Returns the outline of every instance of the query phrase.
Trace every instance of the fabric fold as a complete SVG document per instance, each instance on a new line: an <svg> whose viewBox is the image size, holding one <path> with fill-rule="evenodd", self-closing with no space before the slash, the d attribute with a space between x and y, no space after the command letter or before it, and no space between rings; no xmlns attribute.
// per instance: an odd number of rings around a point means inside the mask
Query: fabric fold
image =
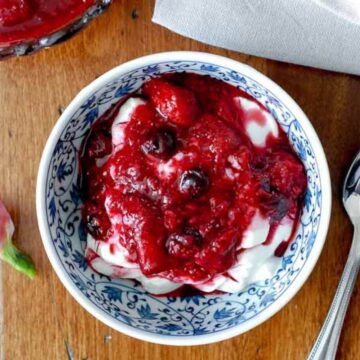
<svg viewBox="0 0 360 360"><path fill-rule="evenodd" d="M208 44L257 56L298 64L360 75L360 21L360 2L356 3L352 0L300 0L274 0L270 1L262 0L226 0L222 1L214 0L156 0L153 21L173 31ZM359 9L357 13L353 10Z"/></svg>

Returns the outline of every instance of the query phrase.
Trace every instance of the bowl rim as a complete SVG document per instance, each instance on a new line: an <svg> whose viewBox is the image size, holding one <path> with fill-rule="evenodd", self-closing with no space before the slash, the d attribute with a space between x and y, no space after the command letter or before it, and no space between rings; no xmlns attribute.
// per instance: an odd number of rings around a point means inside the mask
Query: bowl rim
<svg viewBox="0 0 360 360"><path fill-rule="evenodd" d="M331 210L331 183L328 165L322 145L310 121L302 110L292 98L278 85L265 75L248 65L229 58L204 52L186 51L173 51L153 54L138 58L124 63L108 71L82 89L71 102L62 114L53 128L44 148L39 167L36 188L36 207L39 230L45 250L54 270L64 286L81 306L98 319L110 327L120 332L138 339L165 345L180 345L184 346L208 344L228 339L241 334L259 325L274 315L292 299L308 279L316 264L324 245L329 225ZM290 109L294 116L298 120L311 143L314 151L320 172L320 179L322 195L321 216L316 240L308 258L307 263L282 296L259 315L238 326L216 333L185 337L155 334L144 331L114 320L91 303L70 280L57 255L46 221L47 212L45 204L46 177L54 147L63 129L76 111L87 99L91 95L126 72L145 66L166 61L201 61L215 65L227 67L251 77L273 93Z"/></svg>

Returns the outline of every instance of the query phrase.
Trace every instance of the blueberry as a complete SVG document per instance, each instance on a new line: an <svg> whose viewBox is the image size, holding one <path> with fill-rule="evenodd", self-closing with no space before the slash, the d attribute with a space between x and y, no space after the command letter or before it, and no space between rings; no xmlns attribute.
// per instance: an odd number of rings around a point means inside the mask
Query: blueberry
<svg viewBox="0 0 360 360"><path fill-rule="evenodd" d="M99 219L98 218L95 214L88 214L86 217L86 227L89 233L94 236L97 236L101 234L100 223Z"/></svg>
<svg viewBox="0 0 360 360"><path fill-rule="evenodd" d="M202 194L207 188L209 184L208 178L204 172L200 169L196 168L191 170L186 171L181 175L179 184L179 188L180 192L189 196L193 198L198 196Z"/></svg>
<svg viewBox="0 0 360 360"><path fill-rule="evenodd" d="M150 135L146 141L142 146L142 149L145 154L149 154L161 158L167 158L171 156L175 152L176 148L176 136L175 132L171 129L167 128L159 128L154 134Z"/></svg>

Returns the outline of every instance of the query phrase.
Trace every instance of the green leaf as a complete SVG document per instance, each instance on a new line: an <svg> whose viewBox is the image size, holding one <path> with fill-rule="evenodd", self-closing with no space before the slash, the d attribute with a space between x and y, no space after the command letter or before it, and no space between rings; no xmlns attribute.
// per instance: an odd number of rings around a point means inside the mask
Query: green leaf
<svg viewBox="0 0 360 360"><path fill-rule="evenodd" d="M36 274L36 270L34 264L32 260L29 256L17 249L10 239L8 238L5 243L2 253L0 253L0 257L7 262L17 270L25 274L32 279L34 279Z"/></svg>

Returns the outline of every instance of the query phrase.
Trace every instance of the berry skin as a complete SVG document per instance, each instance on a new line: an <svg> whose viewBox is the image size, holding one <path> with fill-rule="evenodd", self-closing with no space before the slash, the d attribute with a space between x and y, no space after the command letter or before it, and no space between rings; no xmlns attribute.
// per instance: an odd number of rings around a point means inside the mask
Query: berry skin
<svg viewBox="0 0 360 360"><path fill-rule="evenodd" d="M188 227L184 229L183 233L175 233L169 236L166 243L166 247L169 254L182 259L188 259L192 257L196 252L198 252L202 243L202 237L199 231L193 228Z"/></svg>
<svg viewBox="0 0 360 360"><path fill-rule="evenodd" d="M89 232L91 234L95 236L98 236L100 233L100 222L96 215L92 214L86 217L86 225Z"/></svg>
<svg viewBox="0 0 360 360"><path fill-rule="evenodd" d="M176 148L176 136L173 130L164 128L159 128L155 134L150 136L142 146L142 151L146 154L152 155L159 158L164 159L169 158L175 152Z"/></svg>
<svg viewBox="0 0 360 360"><path fill-rule="evenodd" d="M180 192L192 198L194 198L202 194L207 188L209 184L208 178L204 172L200 169L196 168L191 170L186 171L181 175L180 179L179 188Z"/></svg>
<svg viewBox="0 0 360 360"><path fill-rule="evenodd" d="M110 223L107 215L106 214L105 209L99 209L96 204L86 204L86 213L84 218L85 220L85 225L88 232L96 239L101 239L106 236L107 231L110 227Z"/></svg>
<svg viewBox="0 0 360 360"><path fill-rule="evenodd" d="M108 140L109 138L106 133L102 131L97 133L89 138L88 147L87 145L88 150L88 154L89 158L102 158L111 153L112 149L111 143Z"/></svg>
<svg viewBox="0 0 360 360"><path fill-rule="evenodd" d="M178 86L164 79L155 78L146 83L143 88L144 94L150 97L158 112L169 121L174 124L181 126L189 126L195 122L200 112L198 104L194 94L189 90Z"/></svg>

